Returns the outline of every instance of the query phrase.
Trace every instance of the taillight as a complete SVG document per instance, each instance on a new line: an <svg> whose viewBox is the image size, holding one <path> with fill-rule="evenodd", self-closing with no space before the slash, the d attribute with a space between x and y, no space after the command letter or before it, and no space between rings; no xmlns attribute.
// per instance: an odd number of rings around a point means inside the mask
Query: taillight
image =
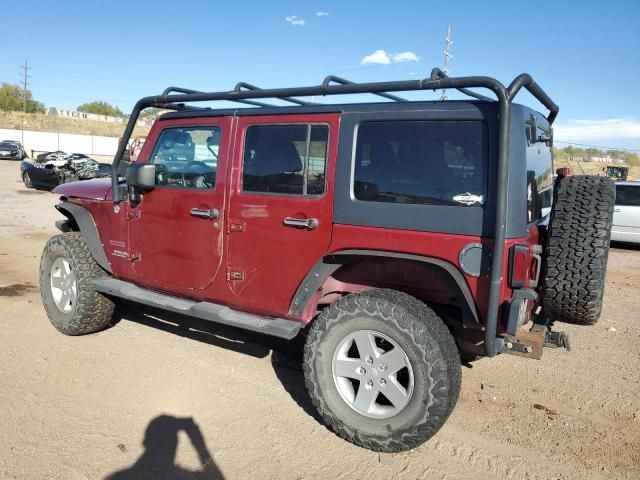
<svg viewBox="0 0 640 480"><path fill-rule="evenodd" d="M559 168L556 170L556 174L559 176L565 177L570 175L570 169L567 167L562 167L564 168Z"/></svg>
<svg viewBox="0 0 640 480"><path fill-rule="evenodd" d="M542 246L537 244L532 245L516 244L511 247L509 259L509 284L511 288L533 288L537 287L542 264Z"/></svg>
<svg viewBox="0 0 640 480"><path fill-rule="evenodd" d="M527 286L529 277L528 253L529 249L528 245L515 244L511 248L509 262L509 284L511 288L521 288Z"/></svg>

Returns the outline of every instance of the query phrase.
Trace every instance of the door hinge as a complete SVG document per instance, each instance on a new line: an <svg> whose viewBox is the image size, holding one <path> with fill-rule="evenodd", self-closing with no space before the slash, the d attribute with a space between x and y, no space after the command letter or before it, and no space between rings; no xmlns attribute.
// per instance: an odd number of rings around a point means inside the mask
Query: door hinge
<svg viewBox="0 0 640 480"><path fill-rule="evenodd" d="M242 271L240 271L228 269L227 272L227 281L244 281L245 279L245 273Z"/></svg>
<svg viewBox="0 0 640 480"><path fill-rule="evenodd" d="M127 208L125 216L126 220L137 219L140 217L140 212L138 209L132 208Z"/></svg>
<svg viewBox="0 0 640 480"><path fill-rule="evenodd" d="M246 230L246 222L242 221L233 221L233 220L228 223L227 233L241 232L245 232Z"/></svg>

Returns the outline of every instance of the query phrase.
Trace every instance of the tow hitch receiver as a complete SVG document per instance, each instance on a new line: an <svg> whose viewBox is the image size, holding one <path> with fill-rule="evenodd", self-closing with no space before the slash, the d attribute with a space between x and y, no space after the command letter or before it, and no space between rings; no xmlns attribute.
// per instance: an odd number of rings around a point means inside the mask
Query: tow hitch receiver
<svg viewBox="0 0 640 480"><path fill-rule="evenodd" d="M519 331L515 336L507 335L502 338L502 348L499 348L501 352L539 360L542 356L542 351L543 347L559 348L562 347L570 351L570 341L568 335L564 332L553 332L548 326L540 324L534 324L529 331Z"/></svg>

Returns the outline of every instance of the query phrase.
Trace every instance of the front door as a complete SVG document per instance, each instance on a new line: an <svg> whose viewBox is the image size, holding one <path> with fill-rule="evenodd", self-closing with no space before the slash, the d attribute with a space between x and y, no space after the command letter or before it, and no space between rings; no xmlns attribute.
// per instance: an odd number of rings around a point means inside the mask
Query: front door
<svg viewBox="0 0 640 480"><path fill-rule="evenodd" d="M153 163L156 167L156 187L143 195L143 201L131 210L130 229L131 259L134 277L137 282L148 286L171 291L176 289L181 292L204 289L212 283L220 267L222 259L222 226L225 192L226 160L228 156L231 121L227 118L203 118L199 119L184 119L157 123L158 127L143 150L138 161L144 163Z"/></svg>
<svg viewBox="0 0 640 480"><path fill-rule="evenodd" d="M233 191L231 195L227 228L228 236L227 278L231 291L230 303L248 309L286 316L292 298L298 286L315 263L326 251L330 243L332 230L333 190L332 178L335 165L339 116L336 114L317 115L264 117L239 117L236 136L239 147L234 157Z"/></svg>

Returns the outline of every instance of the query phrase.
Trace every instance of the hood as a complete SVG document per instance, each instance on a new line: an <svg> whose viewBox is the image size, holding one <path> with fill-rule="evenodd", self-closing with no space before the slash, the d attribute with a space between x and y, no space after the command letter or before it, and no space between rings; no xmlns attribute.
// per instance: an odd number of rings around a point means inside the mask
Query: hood
<svg viewBox="0 0 640 480"><path fill-rule="evenodd" d="M55 193L70 198L70 197L83 198L97 200L107 200L111 198L111 178L98 178L96 179L84 180L61 184L56 187L53 191Z"/></svg>

